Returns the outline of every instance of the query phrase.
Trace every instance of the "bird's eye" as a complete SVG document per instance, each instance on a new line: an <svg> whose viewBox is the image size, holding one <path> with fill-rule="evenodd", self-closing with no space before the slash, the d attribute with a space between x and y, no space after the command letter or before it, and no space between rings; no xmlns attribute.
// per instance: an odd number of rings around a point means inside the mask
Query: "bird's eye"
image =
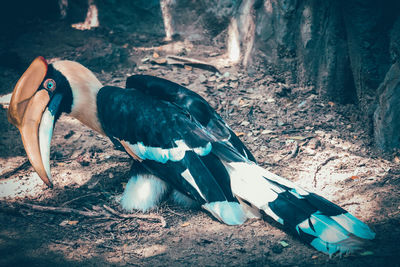
<svg viewBox="0 0 400 267"><path fill-rule="evenodd" d="M56 84L54 80L52 79L48 79L44 81L43 85L46 90L51 91L51 92L55 90L56 86Z"/></svg>

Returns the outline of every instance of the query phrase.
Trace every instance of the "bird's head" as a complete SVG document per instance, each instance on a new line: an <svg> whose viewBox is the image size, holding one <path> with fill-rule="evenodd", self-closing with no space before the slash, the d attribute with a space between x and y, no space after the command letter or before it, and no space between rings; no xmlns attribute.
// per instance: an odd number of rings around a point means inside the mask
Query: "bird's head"
<svg viewBox="0 0 400 267"><path fill-rule="evenodd" d="M43 181L50 187L52 187L52 180L50 170L50 146L54 125L62 112L68 113L96 131L103 134L97 115L96 97L98 90L103 86L100 82L90 70L76 62L64 60L48 64L43 57L38 57L31 64L18 81L14 89L9 107L8 116L9 121L19 129L26 152L31 163L35 170Z"/></svg>

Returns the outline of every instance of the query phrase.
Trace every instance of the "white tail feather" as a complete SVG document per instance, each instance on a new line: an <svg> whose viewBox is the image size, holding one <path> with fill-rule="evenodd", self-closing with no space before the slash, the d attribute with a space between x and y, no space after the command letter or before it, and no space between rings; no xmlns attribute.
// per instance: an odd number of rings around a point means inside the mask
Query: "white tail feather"
<svg viewBox="0 0 400 267"><path fill-rule="evenodd" d="M369 239L373 239L375 235L368 226L349 213L345 213L334 216L325 215L316 208L311 209L303 201L309 200L310 205L321 204L319 198L317 202L315 195L311 196L309 192L296 185L292 182L272 173L253 163L237 162L224 162L230 176L232 192L239 199L241 204L249 207L250 205L264 211L268 215L281 224L290 226L292 231L297 233L300 237L307 236L308 242L318 250L331 255L336 252L345 253L351 252L360 248L362 243L360 238ZM281 214L284 212L301 214L303 221L295 222L289 221L285 223L284 219L277 215L277 212ZM326 200L325 204L333 210L343 210ZM270 203L279 203L285 210L280 210Z"/></svg>

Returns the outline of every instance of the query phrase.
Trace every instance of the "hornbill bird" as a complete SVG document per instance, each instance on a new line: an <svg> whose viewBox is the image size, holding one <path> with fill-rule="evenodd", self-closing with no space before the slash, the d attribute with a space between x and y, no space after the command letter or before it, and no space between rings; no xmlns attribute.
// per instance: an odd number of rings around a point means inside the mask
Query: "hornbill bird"
<svg viewBox="0 0 400 267"><path fill-rule="evenodd" d="M340 207L314 193L306 191L292 182L276 175L257 165L251 153L223 120L201 96L173 82L152 76L134 75L127 79L126 88L103 85L90 70L76 62L64 60L48 64L43 57L37 57L19 80L14 89L8 112L9 121L19 129L27 155L36 172L48 186L52 187L52 177L50 171L50 143L54 126L61 113L65 112L99 133L106 136L133 158L131 176L120 201L123 209L130 211L135 209L146 211L158 205L161 201L170 196L183 205L199 205L217 219L228 225L240 225L250 218L260 218L263 213L282 224L284 228L318 250L331 255L337 252L346 253L359 249L365 239L373 239L375 235L368 226Z"/></svg>

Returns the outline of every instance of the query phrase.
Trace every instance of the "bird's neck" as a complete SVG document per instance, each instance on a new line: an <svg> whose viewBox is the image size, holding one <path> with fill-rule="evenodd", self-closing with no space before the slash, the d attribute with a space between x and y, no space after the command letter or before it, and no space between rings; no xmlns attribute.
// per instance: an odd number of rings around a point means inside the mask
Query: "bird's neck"
<svg viewBox="0 0 400 267"><path fill-rule="evenodd" d="M63 74L68 81L72 94L72 102L70 115L80 121L87 126L104 135L104 132L99 121L97 113L97 96L98 92L103 86L101 82L97 78L91 71L82 65L76 62L66 60L64 61L58 61L53 63L54 67Z"/></svg>
<svg viewBox="0 0 400 267"><path fill-rule="evenodd" d="M74 117L80 121L87 126L91 128L99 133L104 135L104 132L102 128L98 117L97 110L97 95L98 91L103 87L100 81L91 79L92 80L80 84L82 89L73 91L73 101L70 115Z"/></svg>

